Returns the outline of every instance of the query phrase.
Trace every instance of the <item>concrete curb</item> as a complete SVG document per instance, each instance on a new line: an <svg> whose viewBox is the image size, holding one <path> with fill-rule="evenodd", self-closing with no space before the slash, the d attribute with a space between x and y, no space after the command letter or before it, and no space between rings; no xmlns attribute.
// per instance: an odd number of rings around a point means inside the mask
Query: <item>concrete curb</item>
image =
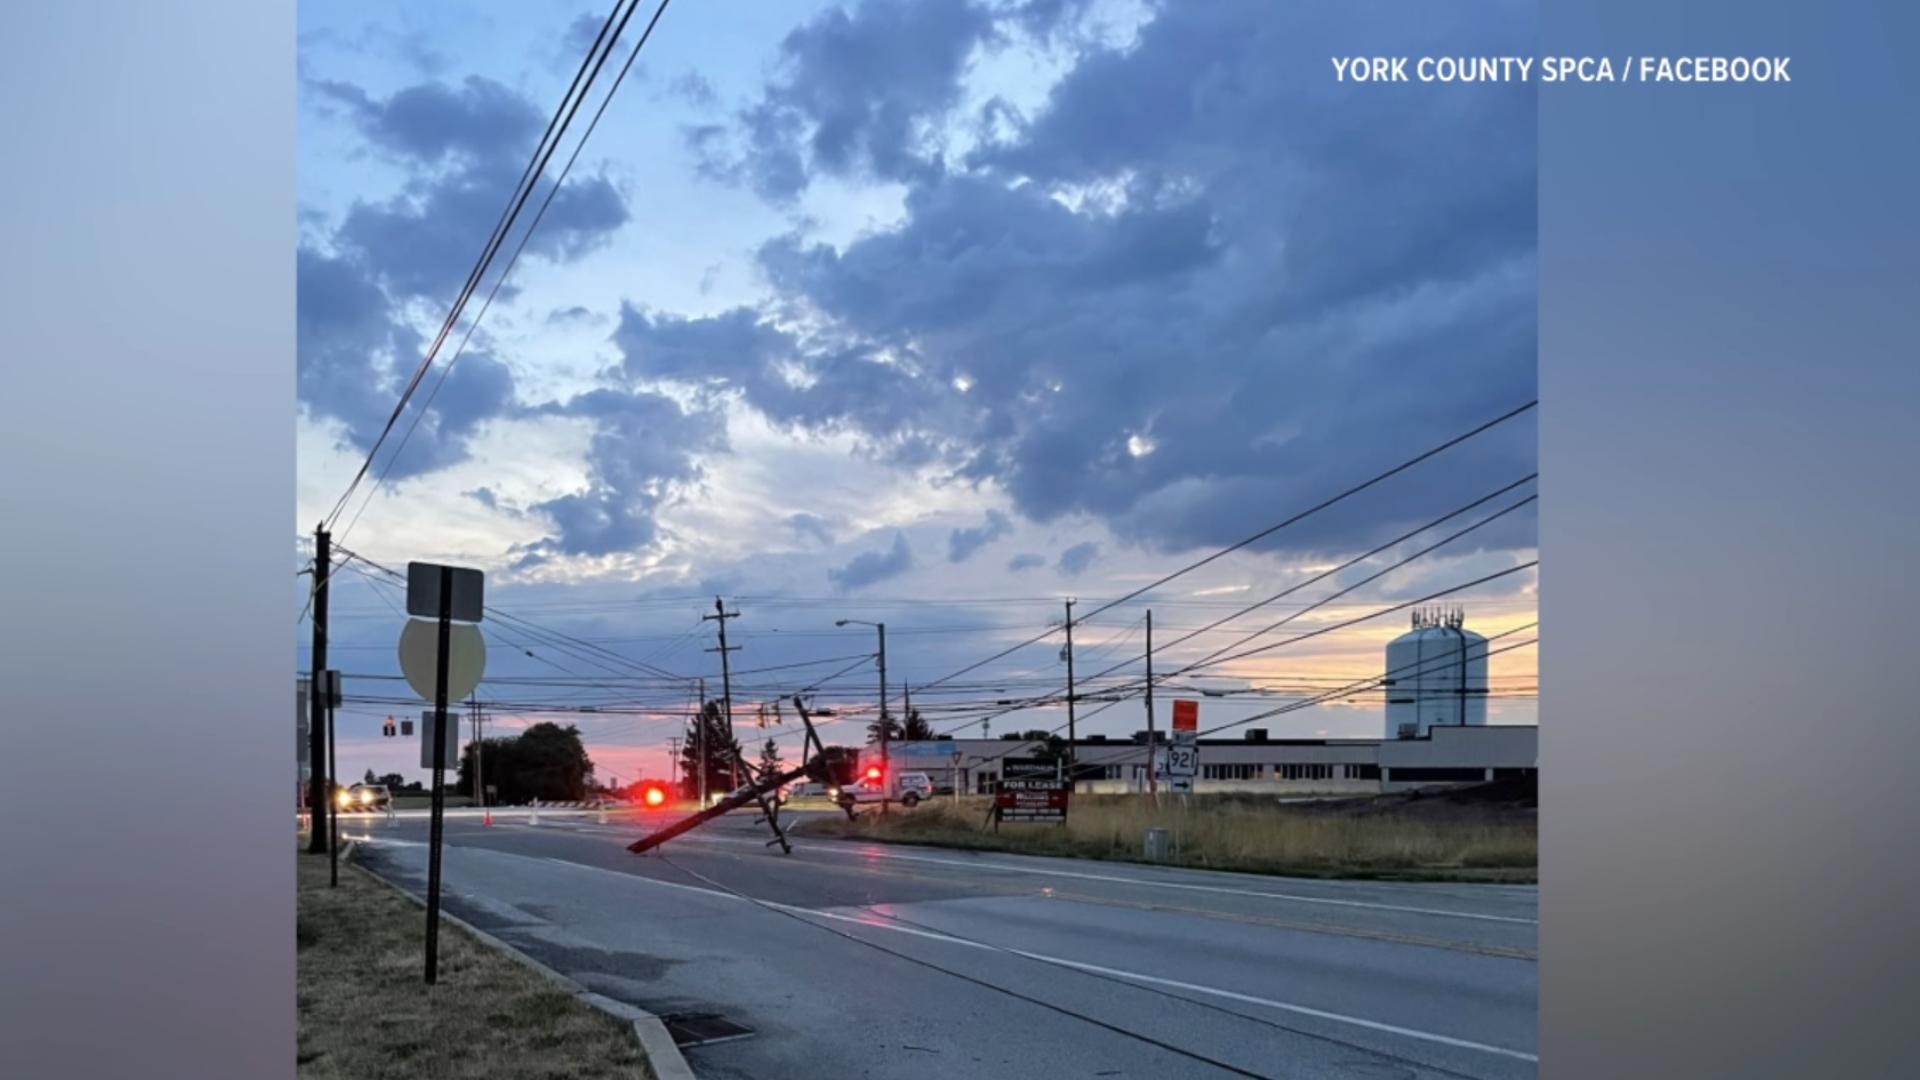
<svg viewBox="0 0 1920 1080"><path fill-rule="evenodd" d="M448 912L443 905L440 914L441 918L534 972L585 1004L629 1023L646 1057L649 1069L655 1080L696 1080L695 1076L664 1024L658 1017L636 1006L610 998L588 989L572 979L540 962L518 948ZM425 900L354 861L353 867L397 893L418 907L425 909ZM356 845L349 843L342 852L343 861L347 861Z"/></svg>

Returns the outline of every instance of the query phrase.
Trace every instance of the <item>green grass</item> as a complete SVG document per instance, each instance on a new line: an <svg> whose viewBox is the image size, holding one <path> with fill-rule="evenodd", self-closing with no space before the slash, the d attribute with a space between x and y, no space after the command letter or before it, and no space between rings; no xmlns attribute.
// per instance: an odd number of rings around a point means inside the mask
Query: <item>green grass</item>
<svg viewBox="0 0 1920 1080"><path fill-rule="evenodd" d="M1170 865L1299 876L1416 880L1531 882L1537 880L1537 828L1532 808L1393 799L1281 805L1272 800L1218 796L1162 797L1159 807L1141 796L1074 796L1066 825L1003 824L996 833L985 821L989 799L964 798L958 808L944 798L909 811L896 808L885 817L867 811L851 822L840 816L811 819L796 826L796 833L949 847L1110 860L1143 861L1143 840L1148 827L1166 828L1174 845Z"/></svg>
<svg viewBox="0 0 1920 1080"><path fill-rule="evenodd" d="M296 926L299 1026L297 1061L301 1080L634 1080L652 1075L629 1025L586 1006L532 972L443 921L440 932L438 984L428 988L423 981L424 912L355 866L342 864L339 888L328 887L328 859L298 853L298 910Z"/></svg>

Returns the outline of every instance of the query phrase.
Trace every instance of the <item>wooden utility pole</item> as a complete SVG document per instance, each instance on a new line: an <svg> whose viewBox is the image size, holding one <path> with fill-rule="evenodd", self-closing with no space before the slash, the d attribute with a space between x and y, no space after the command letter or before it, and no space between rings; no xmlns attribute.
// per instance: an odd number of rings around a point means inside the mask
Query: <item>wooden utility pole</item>
<svg viewBox="0 0 1920 1080"><path fill-rule="evenodd" d="M309 710L309 751L311 767L308 799L312 825L308 850L312 855L329 852L329 829L322 827L323 814L327 813L333 800L333 793L325 790L331 765L327 754L327 733L325 700L328 690L324 673L327 669L328 585L331 560L331 539L324 524L316 526L313 577Z"/></svg>
<svg viewBox="0 0 1920 1080"><path fill-rule="evenodd" d="M1146 686L1145 699L1147 718L1147 777L1149 794L1157 802L1155 715L1153 690L1154 682L1152 659L1153 652L1152 635L1152 613L1150 609L1145 614L1145 641Z"/></svg>
<svg viewBox="0 0 1920 1080"><path fill-rule="evenodd" d="M719 652L722 666L723 686L723 715L725 736L730 740L734 737L731 707L730 674L729 653L738 649L727 645L726 634L726 620L739 617L739 612L726 612L722 599L716 595L715 614L702 616L703 621L717 621L719 646L706 652ZM703 774L702 778L704 787L706 762L702 761Z"/></svg>
<svg viewBox="0 0 1920 1080"><path fill-rule="evenodd" d="M1067 778L1069 790L1073 790L1077 777L1077 739L1072 631L1073 625L1072 610L1076 601L1069 599L1065 602L1066 615L1065 630L1066 645L1068 729Z"/></svg>

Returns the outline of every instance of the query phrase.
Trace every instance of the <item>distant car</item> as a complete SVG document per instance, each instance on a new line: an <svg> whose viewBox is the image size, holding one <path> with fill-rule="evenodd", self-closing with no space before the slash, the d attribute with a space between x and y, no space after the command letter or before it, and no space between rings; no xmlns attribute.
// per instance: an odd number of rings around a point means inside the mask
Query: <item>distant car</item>
<svg viewBox="0 0 1920 1080"><path fill-rule="evenodd" d="M339 809L346 811L373 811L390 809L392 801L391 793L385 785L358 783L338 793Z"/></svg>
<svg viewBox="0 0 1920 1080"><path fill-rule="evenodd" d="M890 791L883 781L865 779L842 787L834 797L837 804L845 809L858 804L879 803L887 799L896 800L909 809L934 796L934 786L929 776L921 771L896 774Z"/></svg>

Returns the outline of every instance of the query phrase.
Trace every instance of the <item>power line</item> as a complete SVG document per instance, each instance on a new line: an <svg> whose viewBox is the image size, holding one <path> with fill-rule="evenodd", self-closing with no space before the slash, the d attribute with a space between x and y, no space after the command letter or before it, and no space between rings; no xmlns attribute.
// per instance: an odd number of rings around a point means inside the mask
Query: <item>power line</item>
<svg viewBox="0 0 1920 1080"><path fill-rule="evenodd" d="M622 66L561 171L549 188L533 219L522 233L518 242L501 273L496 279L480 310L469 324L466 332L455 352L443 369L426 402L415 416L375 483L353 518L341 535L342 540L349 535L404 449L412 434L438 394L496 296L512 272L533 233L537 228L587 143L590 139L637 57L646 44L671 0L662 0ZM605 51L595 63L592 75L587 80L589 86L598 73L638 6L638 0L632 0L614 31ZM574 114L585 100L587 91L583 88L580 96L574 103L562 128L570 124ZM522 205L534 188L531 184L521 195L519 200ZM548 160L559 146L557 137L547 152ZM372 459L370 452L367 463L363 465L359 475L363 476ZM351 485L342 502L353 493ZM425 364L416 378L425 374ZM404 408L406 399L404 395L400 406ZM431 352L426 363L430 365L432 357ZM466 296L459 303L464 308ZM514 213L518 214L520 206L516 206ZM355 486L359 481L359 476L355 476ZM544 159L540 170L544 172ZM390 431L393 420L387 425ZM411 396L411 386L406 396ZM399 414L396 409L395 421ZM451 329L451 321L446 329Z"/></svg>
<svg viewBox="0 0 1920 1080"><path fill-rule="evenodd" d="M1254 534L1113 600L1104 603L1080 618L1082 622L1235 551L1250 545L1388 479L1518 416L1536 407L1539 402L1535 399L1444 442ZM1053 632L1051 628L1044 632L924 685L934 686L979 668L1047 637Z"/></svg>
<svg viewBox="0 0 1920 1080"><path fill-rule="evenodd" d="M329 528L344 509L369 469L454 327L505 238L558 147L561 136L586 98L587 89L599 72L612 48L606 37L624 3L628 14L618 22L623 29L639 0L616 0L568 89L548 123L508 201L507 207L495 226L427 352L402 391L394 409L347 488L323 522Z"/></svg>
<svg viewBox="0 0 1920 1080"><path fill-rule="evenodd" d="M1203 667L1227 651L1276 629L1363 586L1501 518L1534 501L1537 497L1531 495L1427 546L1372 574L1307 606L1287 617L1244 636L1237 642L1159 677L1159 681L1180 676ZM1341 572L1413 536L1533 479L1531 475L1500 489L1276 595L1282 596ZM1048 695L1013 704L1006 712L1048 703L1057 699L1057 695ZM1213 623L1208 629L1222 625L1263 605L1261 601ZM1384 612L1375 612L1326 629L1335 629L1376 617ZM1158 652L1196 636L1189 634L1154 651ZM1126 665L1130 660L1108 668L1098 675L1108 675ZM1291 640L1301 640L1327 631L1323 630ZM1094 710L1090 717L1109 708L1110 704ZM979 723L994 717L984 717L972 722Z"/></svg>

